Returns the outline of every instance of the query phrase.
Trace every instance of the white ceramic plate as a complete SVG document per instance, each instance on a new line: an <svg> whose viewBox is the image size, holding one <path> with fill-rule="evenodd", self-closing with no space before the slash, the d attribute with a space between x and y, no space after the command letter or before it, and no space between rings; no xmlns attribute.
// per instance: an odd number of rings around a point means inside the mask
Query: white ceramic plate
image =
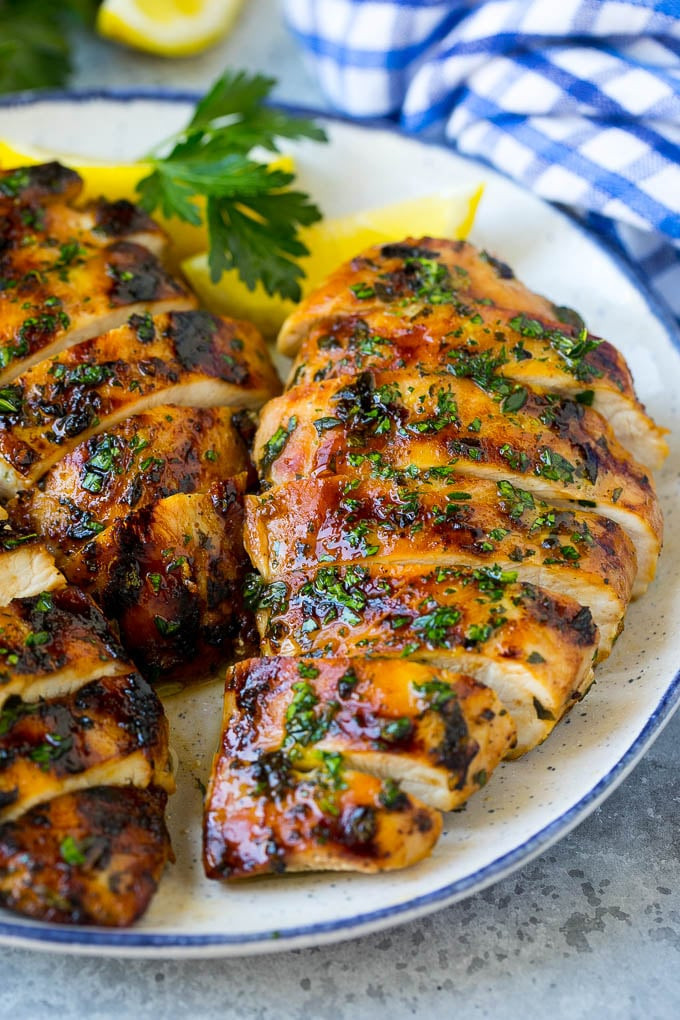
<svg viewBox="0 0 680 1020"><path fill-rule="evenodd" d="M679 699L680 536L677 480L680 466L680 357L673 329L623 266L571 220L492 171L441 148L422 144L394 132L329 121L330 145L305 144L296 150L302 182L331 216L445 188L486 181L486 192L471 239L507 260L530 286L581 311L593 331L617 343L632 367L640 396L658 421L671 429L671 457L659 481L668 536L657 580L646 597L631 608L623 635L610 659L598 669L596 686L544 746L518 762L501 766L487 789L473 799L463 813L448 815L444 834L431 857L411 870L382 876L320 875L259 880L231 887L208 881L202 875L200 835L201 791L217 741L221 709L221 684L202 686L167 700L173 744L179 756L178 793L171 801L169 816L177 862L166 871L161 888L145 918L133 930L119 931L54 926L21 919L0 910L0 943L105 955L210 956L242 955L334 941L399 923L457 900L501 878L568 832L616 787L667 721ZM0 134L64 151L120 159L134 158L182 125L190 108L190 96L119 94L50 97L0 106Z"/></svg>

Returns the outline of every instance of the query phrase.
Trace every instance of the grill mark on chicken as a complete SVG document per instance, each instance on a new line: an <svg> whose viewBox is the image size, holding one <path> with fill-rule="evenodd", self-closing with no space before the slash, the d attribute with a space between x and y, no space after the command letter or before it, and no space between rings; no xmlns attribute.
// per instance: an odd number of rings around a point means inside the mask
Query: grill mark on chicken
<svg viewBox="0 0 680 1020"><path fill-rule="evenodd" d="M630 374L622 355L606 342L561 324L558 329L537 319L499 309L482 307L471 316L458 314L447 306L435 306L428 315L405 321L389 313L376 312L338 317L320 322L304 340L290 375L289 386L355 376L363 372L407 372L417 377L453 375L470 379L508 402L514 400L520 405L527 400L525 384L541 392L570 397L594 407L608 419L622 445L636 458L651 468L659 468L668 451L662 434L635 397Z"/></svg>
<svg viewBox="0 0 680 1020"><path fill-rule="evenodd" d="M165 403L205 406L236 405L257 406L280 388L259 333L249 324L194 312L177 316L172 314L154 318L154 337L139 341L139 320L79 345L48 362L42 362L0 393L0 452L7 465L4 474L5 493L27 487L82 440L129 416Z"/></svg>
<svg viewBox="0 0 680 1020"><path fill-rule="evenodd" d="M598 633L589 610L571 598L546 591L526 583L518 583L515 574L497 569L443 568L424 574L415 568L371 566L325 567L313 572L292 575L251 592L252 603L259 608L258 624L262 638L262 651L267 655L331 657L407 658L469 673L495 689L518 726L518 755L542 741L590 681L592 659L598 643ZM537 716L534 698L545 710Z"/></svg>
<svg viewBox="0 0 680 1020"><path fill-rule="evenodd" d="M211 486L209 493L171 496L122 517L62 564L67 577L93 596L109 619L116 621L124 645L144 675L154 680L208 675L223 663L249 654L256 644L252 617L242 604L241 588L247 562L242 543L242 497L245 475Z"/></svg>
<svg viewBox="0 0 680 1020"><path fill-rule="evenodd" d="M177 406L161 406L145 413L127 418L116 426L81 443L62 459L31 489L20 493L7 509L18 529L40 533L53 547L59 563L116 520L166 497L179 493L204 492L215 482L251 469L249 457L240 433L232 423L233 413L228 407L199 409Z"/></svg>
<svg viewBox="0 0 680 1020"><path fill-rule="evenodd" d="M376 375L364 373L349 384L335 381L299 386L270 402L263 411L254 454L266 481L279 484L309 475L318 476L336 474L393 479L417 479L445 485L452 474L508 480L559 507L570 501L609 517L626 529L638 550L638 573L633 596L641 595L653 577L662 537L662 517L650 477L621 447L598 412L563 398L529 394L522 408L505 413L501 403L465 378L433 383L395 372Z"/></svg>
<svg viewBox="0 0 680 1020"><path fill-rule="evenodd" d="M0 814L1 820L10 820L31 809L35 804L65 792L101 784L103 780L115 784L118 773L122 784L128 782L145 787L153 782L171 792L174 788L167 748L167 722L159 698L140 676L132 674L125 677L102 677L69 696L27 705L19 700L5 703L0 720L0 790L7 802Z"/></svg>
<svg viewBox="0 0 680 1020"><path fill-rule="evenodd" d="M338 477L307 479L278 486L259 496L246 496L246 548L255 567L267 581L285 578L288 572L314 570L330 558L337 564L362 563L401 565L495 567L516 572L518 578L559 591L589 605L601 634L600 656L605 656L617 634L630 596L636 569L635 548L623 529L606 518L591 513L554 508L504 480L495 482L454 475L443 489L408 481L402 484L374 479L363 480Z"/></svg>
<svg viewBox="0 0 680 1020"><path fill-rule="evenodd" d="M6 908L27 916L54 923L129 926L144 913L157 889L166 861L171 858L170 841L164 818L167 792L157 787L142 789L127 787L98 787L60 796L47 803L38 805L18 819L0 826L0 902Z"/></svg>
<svg viewBox="0 0 680 1020"><path fill-rule="evenodd" d="M464 314L473 315L478 305L491 305L539 316L553 322L558 320L557 310L551 302L530 291L505 270L505 265L463 241L436 240L426 238L408 239L401 245L374 246L339 268L288 317L279 334L278 345L282 353L294 356L303 339L319 320L338 314L360 314L373 309L399 309L400 315L425 314L433 307L444 304Z"/></svg>

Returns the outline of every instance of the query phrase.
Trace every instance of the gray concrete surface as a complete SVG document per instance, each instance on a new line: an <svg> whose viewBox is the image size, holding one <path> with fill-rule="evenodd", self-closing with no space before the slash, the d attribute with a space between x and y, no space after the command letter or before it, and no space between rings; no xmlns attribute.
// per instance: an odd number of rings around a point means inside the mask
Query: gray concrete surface
<svg viewBox="0 0 680 1020"><path fill-rule="evenodd" d="M143 962L54 956L24 951L0 950L0 1017L15 1020L61 1018L158 1020L228 1018L251 1020L357 1020L364 1018L508 1018L566 1020L674 1020L680 1016L680 794L677 777L680 763L680 718L678 714L622 787L585 823L534 862L491 889L429 917L384 933L328 947L241 960L172 962ZM228 64L265 70L280 78L280 99L318 105L323 103L295 48L278 20L276 0L249 0L245 16L232 38L208 55L172 65L94 42L80 47L76 87L146 84L202 88Z"/></svg>

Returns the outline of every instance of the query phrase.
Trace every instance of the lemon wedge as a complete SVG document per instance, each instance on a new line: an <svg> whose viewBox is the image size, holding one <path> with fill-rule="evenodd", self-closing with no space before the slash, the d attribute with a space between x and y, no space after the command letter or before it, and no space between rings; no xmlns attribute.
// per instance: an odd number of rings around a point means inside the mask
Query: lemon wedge
<svg viewBox="0 0 680 1020"><path fill-rule="evenodd" d="M243 0L104 0L97 14L97 31L104 37L147 52L167 57L189 56L202 52L230 30L243 4Z"/></svg>
<svg viewBox="0 0 680 1020"><path fill-rule="evenodd" d="M330 272L368 246L391 241L408 236L430 236L452 238L465 238L470 231L483 188L479 186L471 190L461 190L435 194L365 211L342 218L324 220L300 231L300 237L311 253L299 262L306 274L302 284L304 294L308 293L323 281ZM180 267L201 301L212 311L250 320L268 337L274 337L285 318L295 307L294 303L275 296L269 296L260 284L251 292L233 270L225 273L217 283L211 282L207 254L201 253L184 260Z"/></svg>

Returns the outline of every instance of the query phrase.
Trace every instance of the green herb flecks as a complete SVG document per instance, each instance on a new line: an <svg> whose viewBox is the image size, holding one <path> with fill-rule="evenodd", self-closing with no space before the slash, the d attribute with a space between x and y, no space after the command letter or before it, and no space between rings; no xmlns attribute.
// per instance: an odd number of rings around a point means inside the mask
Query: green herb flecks
<svg viewBox="0 0 680 1020"><path fill-rule="evenodd" d="M586 328L582 327L576 337L567 334L560 330L550 329L537 320L522 314L513 318L509 325L525 337L547 341L550 345L564 360L566 369L580 381L586 383L602 376L602 371L587 361L587 356L598 348L602 341L590 336Z"/></svg>
<svg viewBox="0 0 680 1020"><path fill-rule="evenodd" d="M297 426L297 416L291 416L286 426L279 426L275 432L265 444L262 455L260 459L260 468L262 472L266 471L282 453L290 437Z"/></svg>

